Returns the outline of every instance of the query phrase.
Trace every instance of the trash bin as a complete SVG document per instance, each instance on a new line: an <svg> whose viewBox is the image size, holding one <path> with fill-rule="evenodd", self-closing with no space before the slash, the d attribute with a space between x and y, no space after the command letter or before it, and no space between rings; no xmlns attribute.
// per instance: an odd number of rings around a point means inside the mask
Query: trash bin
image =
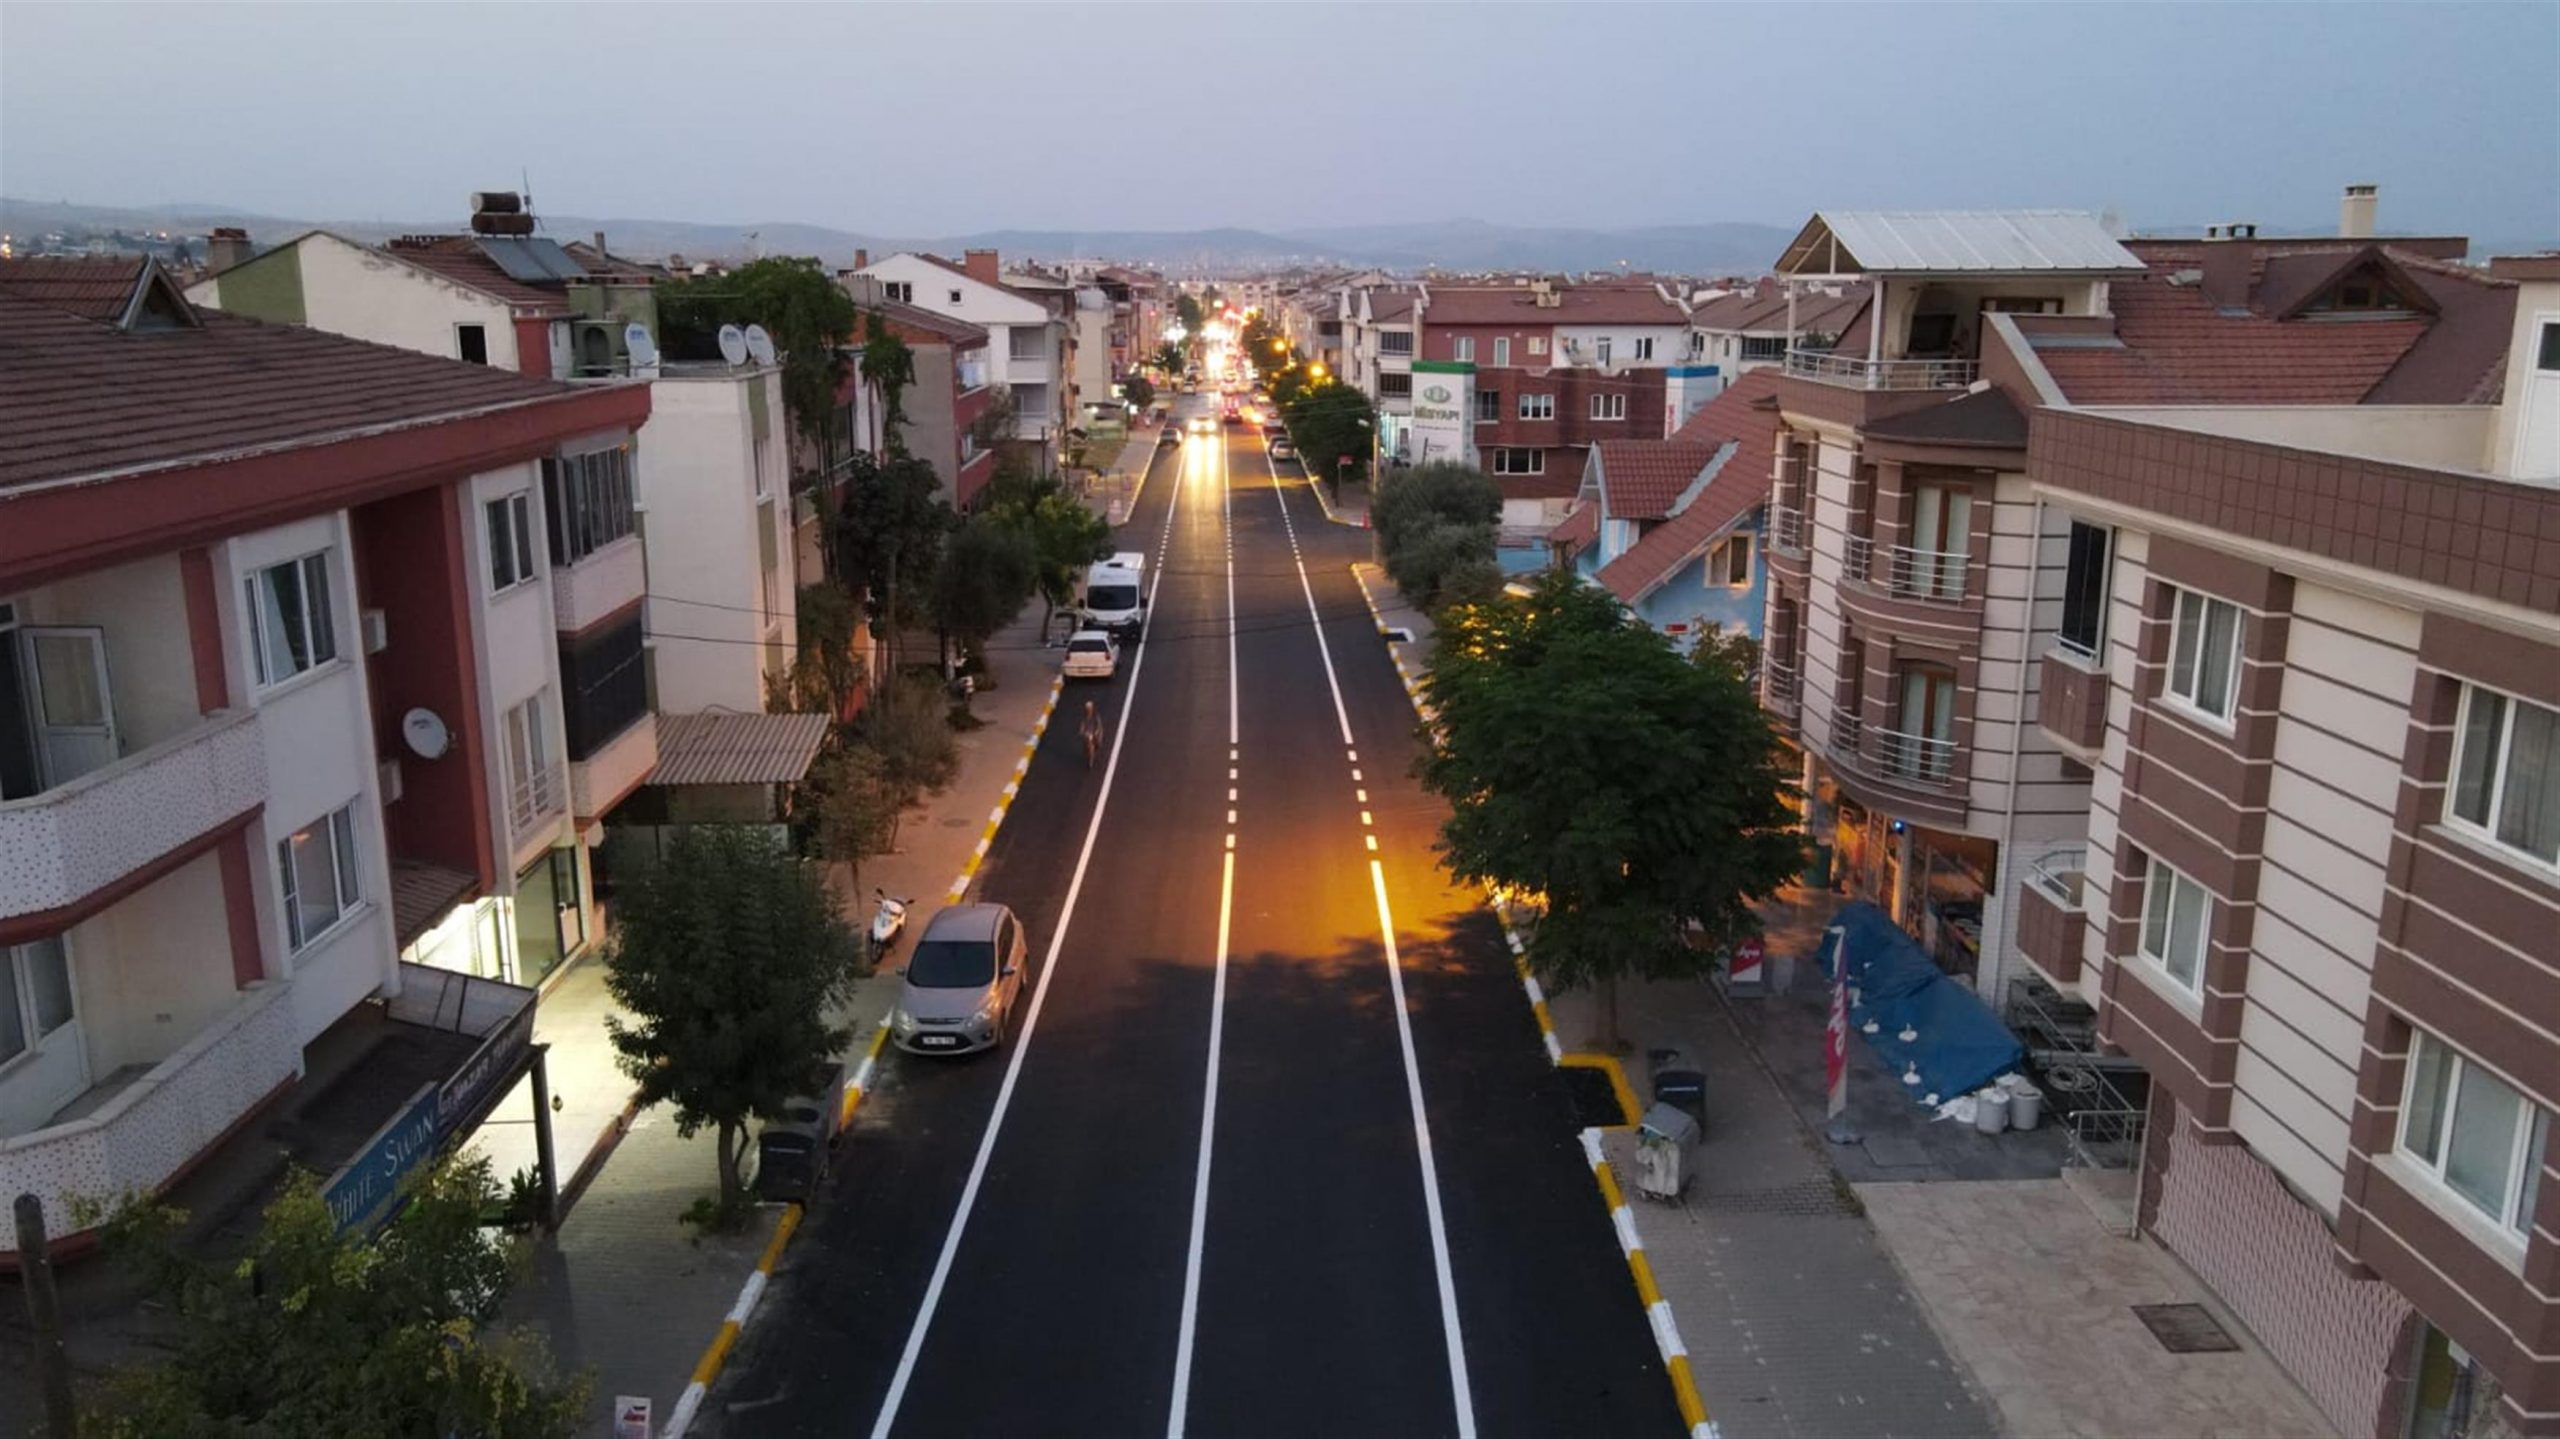
<svg viewBox="0 0 2560 1439"><path fill-rule="evenodd" d="M2030 1131L2036 1129L2040 1121L2043 1098L2041 1091L2020 1074L2003 1077L2002 1085L2009 1097L2007 1120L2010 1128L2019 1131Z"/></svg>
<svg viewBox="0 0 2560 1439"><path fill-rule="evenodd" d="M756 1189L759 1197L769 1201L809 1201L826 1173L828 1152L825 1133L819 1124L804 1120L779 1120L767 1123L758 1138Z"/></svg>
<svg viewBox="0 0 2560 1439"><path fill-rule="evenodd" d="M1827 843L1815 842L1807 846L1803 882L1807 887L1818 890L1829 890L1832 884L1831 861L1832 847Z"/></svg>
<svg viewBox="0 0 2560 1439"><path fill-rule="evenodd" d="M1657 1106L1667 1105L1687 1112L1703 1128L1705 1076L1685 1052L1677 1049L1656 1049L1649 1052L1652 1103Z"/></svg>
<svg viewBox="0 0 2560 1439"><path fill-rule="evenodd" d="M1685 1187L1700 1133L1697 1121L1686 1111L1669 1104L1657 1103L1644 1114L1638 1133L1638 1191L1646 1196L1667 1202L1678 1201Z"/></svg>
<svg viewBox="0 0 2560 1439"><path fill-rule="evenodd" d="M1976 1095L1975 1120L1977 1131L1987 1135L1998 1135L2008 1126L2009 1110L2009 1092L1996 1084L1978 1091Z"/></svg>

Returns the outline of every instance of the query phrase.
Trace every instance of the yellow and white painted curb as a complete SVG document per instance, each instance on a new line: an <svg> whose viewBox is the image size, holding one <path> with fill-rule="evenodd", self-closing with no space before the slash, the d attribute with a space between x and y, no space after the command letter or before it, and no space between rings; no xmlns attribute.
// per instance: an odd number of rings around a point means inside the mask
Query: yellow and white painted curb
<svg viewBox="0 0 2560 1439"><path fill-rule="evenodd" d="M1437 727L1436 710L1424 699L1421 677L1415 674L1395 642L1388 640L1389 655L1410 702L1425 725ZM1383 639L1389 635L1390 628L1385 621L1360 565L1354 564L1350 569L1373 619L1374 627Z"/></svg>
<svg viewBox="0 0 2560 1439"><path fill-rule="evenodd" d="M1321 512L1327 521L1342 526L1366 529L1371 528L1365 519L1347 518L1335 510L1326 497L1324 485L1311 474L1306 477L1307 485L1314 493Z"/></svg>
<svg viewBox="0 0 2560 1439"><path fill-rule="evenodd" d="M1601 1129L1585 1128L1579 1138L1605 1204L1673 1386L1684 1425L1691 1439L1718 1439L1718 1431L1699 1396L1685 1347L1669 1304L1660 1293L1632 1214L1603 1150Z"/></svg>
<svg viewBox="0 0 2560 1439"><path fill-rule="evenodd" d="M758 1306L782 1254L804 1218L804 1206L795 1202L784 1207L775 1231L708 1348L698 1362L687 1385L670 1412L661 1439L681 1439L697 1415L711 1385L717 1379L744 1328ZM864 1057L848 1084L840 1113L839 1132L848 1127L868 1086L889 1032L886 1018L875 1030Z"/></svg>
<svg viewBox="0 0 2560 1439"><path fill-rule="evenodd" d="M1651 1326L1685 1426L1692 1439L1718 1439L1718 1431L1701 1398L1670 1306L1660 1292L1630 1210L1602 1149L1603 1129L1585 1128L1579 1136ZM1487 896L1499 920L1514 968L1537 1021L1551 1065L1597 1069L1606 1075L1628 1128L1640 1123L1641 1106L1620 1062L1611 1055L1565 1051L1544 992L1526 958L1526 946L1512 920L1508 904L1498 895ZM1436 716L1424 701L1419 684L1391 642L1389 651L1417 713L1428 725L1436 725ZM1383 639L1389 630L1360 566L1354 565L1353 573Z"/></svg>
<svg viewBox="0 0 2560 1439"><path fill-rule="evenodd" d="M1063 690L1064 676L1062 672L1053 679L1049 694L1023 745L1011 779L1004 785L999 803L991 810L979 840L946 894L946 903L956 904L961 901L983 862L1002 823L1015 800L1043 735L1054 714Z"/></svg>

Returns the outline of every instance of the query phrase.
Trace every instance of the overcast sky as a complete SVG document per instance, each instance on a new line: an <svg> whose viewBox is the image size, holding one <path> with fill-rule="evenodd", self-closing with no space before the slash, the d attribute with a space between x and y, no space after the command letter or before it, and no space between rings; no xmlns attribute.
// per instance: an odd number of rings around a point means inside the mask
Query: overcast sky
<svg viewBox="0 0 2560 1439"><path fill-rule="evenodd" d="M104 204L209 203L304 219L451 220L470 189L512 187L528 171L541 208L553 214L741 223L799 220L904 237L1000 228L1288 227L1462 218L1595 227L1742 219L1793 225L1816 207L2114 206L2138 227L2231 218L2326 226L2344 181L2378 181L2384 229L2560 240L2560 5L1601 6L1201 4L1178 7L605 5L65 6L0 4L0 194Z"/></svg>

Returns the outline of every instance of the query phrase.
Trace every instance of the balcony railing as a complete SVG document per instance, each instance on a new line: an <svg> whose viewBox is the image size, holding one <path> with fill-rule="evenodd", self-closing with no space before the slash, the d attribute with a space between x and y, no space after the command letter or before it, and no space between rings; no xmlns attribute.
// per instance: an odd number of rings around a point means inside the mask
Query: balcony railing
<svg viewBox="0 0 2560 1439"><path fill-rule="evenodd" d="M40 912L70 905L240 816L266 798L268 770L258 710L243 708L219 712L178 735L31 796L0 804L0 854L11 858L0 867L0 917Z"/></svg>
<svg viewBox="0 0 2560 1439"><path fill-rule="evenodd" d="M2081 903L2081 887L2086 865L2086 846L2075 845L2056 849L2031 862L2026 879L2066 908L2077 911Z"/></svg>
<svg viewBox="0 0 2560 1439"><path fill-rule="evenodd" d="M1800 680L1796 669L1764 656L1761 666L1764 683L1762 691L1763 707L1775 713L1792 714L1797 710Z"/></svg>
<svg viewBox="0 0 2560 1439"><path fill-rule="evenodd" d="M1772 505L1769 510L1768 543L1772 549L1798 555L1804 554L1805 532L1805 517L1803 511L1795 507Z"/></svg>
<svg viewBox="0 0 2560 1439"><path fill-rule="evenodd" d="M1867 536L1851 534L1843 538L1843 579L1855 583L1871 583L1874 571L1873 558L1873 540Z"/></svg>
<svg viewBox="0 0 2560 1439"><path fill-rule="evenodd" d="M1952 739L1912 732L1880 730L1872 732L1877 761L1886 773L1898 779L1923 785L1942 786L1948 782L1952 772L1955 749Z"/></svg>
<svg viewBox="0 0 2560 1439"><path fill-rule="evenodd" d="M518 843L526 840L540 823L561 811L564 795L563 765L555 761L532 771L515 776L510 785L510 806L511 834Z"/></svg>
<svg viewBox="0 0 2560 1439"><path fill-rule="evenodd" d="M1931 551L1905 546L1892 546L1887 552L1885 583L1896 597L1952 602L1964 599L1970 556L1964 552Z"/></svg>
<svg viewBox="0 0 2560 1439"><path fill-rule="evenodd" d="M1870 360L1854 356L1797 349L1786 355L1786 371L1789 375L1863 390L1918 391L1964 388L1972 383L1979 369L1975 361L1964 359L1926 359Z"/></svg>
<svg viewBox="0 0 2560 1439"><path fill-rule="evenodd" d="M1863 757L1863 719L1855 707L1843 706L1834 709L1831 719L1831 746L1835 759L1858 766Z"/></svg>

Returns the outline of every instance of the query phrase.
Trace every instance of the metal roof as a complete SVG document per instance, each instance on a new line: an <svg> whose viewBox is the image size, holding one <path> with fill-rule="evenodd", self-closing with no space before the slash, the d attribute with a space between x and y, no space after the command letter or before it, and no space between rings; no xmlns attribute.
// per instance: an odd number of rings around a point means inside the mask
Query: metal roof
<svg viewBox="0 0 2560 1439"><path fill-rule="evenodd" d="M648 783L658 786L709 784L753 784L795 782L804 778L828 734L830 718L823 714L724 712L657 715L658 761Z"/></svg>
<svg viewBox="0 0 2560 1439"><path fill-rule="evenodd" d="M2059 210L2008 210L1996 211L1817 211L1774 266L1780 274L2021 274L2139 272L2146 267L2087 212Z"/></svg>

